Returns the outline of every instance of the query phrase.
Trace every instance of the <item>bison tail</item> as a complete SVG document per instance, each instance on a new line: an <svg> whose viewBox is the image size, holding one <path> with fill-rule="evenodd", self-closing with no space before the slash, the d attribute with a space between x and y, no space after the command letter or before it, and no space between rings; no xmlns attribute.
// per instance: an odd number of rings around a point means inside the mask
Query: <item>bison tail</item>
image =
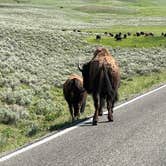
<svg viewBox="0 0 166 166"><path fill-rule="evenodd" d="M113 89L112 82L112 81L109 77L108 72L105 66L103 64L103 67L105 79L107 90L109 97L110 95L113 101L117 101L118 100L118 96L117 92Z"/></svg>
<svg viewBox="0 0 166 166"><path fill-rule="evenodd" d="M85 98L81 106L80 113L84 113L85 108L86 104L86 100Z"/></svg>
<svg viewBox="0 0 166 166"><path fill-rule="evenodd" d="M118 101L119 99L119 95L116 90L115 93L114 102Z"/></svg>

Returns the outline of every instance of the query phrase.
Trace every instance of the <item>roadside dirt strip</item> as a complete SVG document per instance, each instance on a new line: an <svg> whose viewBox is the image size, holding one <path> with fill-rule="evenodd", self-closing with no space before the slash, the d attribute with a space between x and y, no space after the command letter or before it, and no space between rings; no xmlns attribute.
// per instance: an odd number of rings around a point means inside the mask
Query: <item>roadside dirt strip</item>
<svg viewBox="0 0 166 166"><path fill-rule="evenodd" d="M116 107L114 113L114 122L112 123L107 122L107 116L100 117L98 126L91 126L91 118L75 126L68 128L21 149L0 158L0 166L71 166L103 166L132 166L136 165L157 166L166 166L166 92L166 84L160 87L133 99Z"/></svg>

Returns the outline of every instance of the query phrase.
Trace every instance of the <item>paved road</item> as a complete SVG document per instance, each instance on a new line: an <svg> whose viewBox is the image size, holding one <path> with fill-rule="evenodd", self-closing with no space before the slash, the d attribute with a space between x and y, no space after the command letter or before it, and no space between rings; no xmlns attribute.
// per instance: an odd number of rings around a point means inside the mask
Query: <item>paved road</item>
<svg viewBox="0 0 166 166"><path fill-rule="evenodd" d="M114 123L108 123L106 117L100 118L100 123L96 126L91 126L91 124L87 123L71 131L48 142L27 151L11 158L3 162L0 162L0 166L166 166L166 87L165 87L153 93L143 97L135 101L116 110L114 114Z"/></svg>

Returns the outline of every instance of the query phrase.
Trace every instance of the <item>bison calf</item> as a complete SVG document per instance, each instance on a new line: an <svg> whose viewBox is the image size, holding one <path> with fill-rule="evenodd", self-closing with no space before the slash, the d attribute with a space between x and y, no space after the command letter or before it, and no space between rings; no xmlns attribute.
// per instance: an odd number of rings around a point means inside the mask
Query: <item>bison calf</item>
<svg viewBox="0 0 166 166"><path fill-rule="evenodd" d="M79 76L74 74L75 75L72 75L67 79L63 85L63 93L66 100L68 104L70 112L72 117L72 121L79 118L81 112L82 113L83 113L85 108L87 94L84 88L83 87L83 81L82 77Z"/></svg>

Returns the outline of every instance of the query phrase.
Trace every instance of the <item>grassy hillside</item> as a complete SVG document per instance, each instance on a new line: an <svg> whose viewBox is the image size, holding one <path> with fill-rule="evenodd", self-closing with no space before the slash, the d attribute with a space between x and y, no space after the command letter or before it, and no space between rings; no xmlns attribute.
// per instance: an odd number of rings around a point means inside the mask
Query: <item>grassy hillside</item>
<svg viewBox="0 0 166 166"><path fill-rule="evenodd" d="M22 0L18 1L10 0L0 0L0 152L7 150L13 149L37 138L51 131L56 130L65 125L71 123L71 119L68 110L67 105L63 98L62 89L62 84L67 78L69 74L74 73L80 74L77 68L78 60L82 63L88 61L93 55L93 51L97 45L107 45L107 47L118 61L121 68L122 82L120 90L120 100L126 99L132 95L148 89L153 85L166 82L166 51L165 46L159 47L161 43L160 38L154 38L153 45L150 44L151 39L136 41L132 38L122 46L115 43L113 45L106 42L113 42L105 38L99 44L93 41L96 34L104 34L105 31L116 32L122 32L151 31L159 35L162 31L166 33L166 23L164 6L165 2L160 0L159 6L153 1L144 0L138 1L123 0L119 1L113 0L47 0ZM93 105L90 96L86 108L86 112L81 119L93 113ZM85 40L90 38L91 44ZM139 49L134 46L139 44ZM147 45L147 48L142 48L142 46Z"/></svg>

